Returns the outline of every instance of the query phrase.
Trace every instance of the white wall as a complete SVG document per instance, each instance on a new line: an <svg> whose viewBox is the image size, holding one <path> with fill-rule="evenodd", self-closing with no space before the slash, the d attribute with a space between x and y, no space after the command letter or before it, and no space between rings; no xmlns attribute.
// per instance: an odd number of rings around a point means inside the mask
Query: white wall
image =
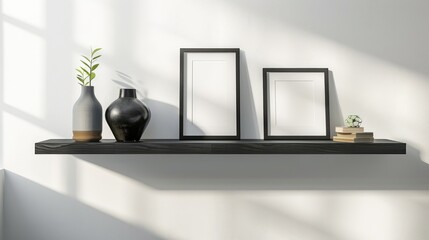
<svg viewBox="0 0 429 240"><path fill-rule="evenodd" d="M4 178L3 155L3 147L4 143L3 138L4 137L3 130L3 95L4 82L3 77L3 70L4 72L3 63L3 38L4 40L3 33L3 20L0 26L0 93L1 91L0 100L0 240L4 239L3 238L4 233L3 228L3 196ZM2 6L2 1L0 1L0 12L3 13ZM3 14L2 15L2 20L3 18Z"/></svg>
<svg viewBox="0 0 429 240"><path fill-rule="evenodd" d="M3 230L3 201L4 193L3 195L4 189L4 169L0 169L0 240L4 239L3 238L4 231Z"/></svg>
<svg viewBox="0 0 429 240"><path fill-rule="evenodd" d="M247 0L145 0L1 0L2 23L1 28L1 150L6 170L5 185L5 240L130 239L271 239L299 239L304 240L335 239L420 240L429 238L427 227L429 220L429 161L428 128L424 121L428 118L429 82L429 33L427 29L429 1L411 1L269 0L265 1ZM179 47L241 47L241 52L242 138L262 138L262 67L327 67L332 71L330 92L332 125L339 125L346 114L358 114L363 118L365 127L379 138L391 138L408 143L407 155L338 155L334 156L294 155L272 156L248 155L233 156L143 155L132 156L34 155L34 142L50 138L71 138L71 109L80 92L72 71L79 62L79 55L86 52L90 46L103 48L103 56L95 83L97 97L105 108L116 98L121 85L134 85L152 110L153 117L144 138L178 138ZM104 124L103 138L112 138L110 131Z"/></svg>

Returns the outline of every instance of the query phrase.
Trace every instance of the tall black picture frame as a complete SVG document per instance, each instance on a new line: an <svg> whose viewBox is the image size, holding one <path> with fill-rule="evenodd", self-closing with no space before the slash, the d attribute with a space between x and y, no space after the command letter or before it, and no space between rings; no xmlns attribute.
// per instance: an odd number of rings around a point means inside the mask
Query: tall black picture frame
<svg viewBox="0 0 429 240"><path fill-rule="evenodd" d="M240 48L180 48L180 96L179 139L184 140L240 140Z"/></svg>

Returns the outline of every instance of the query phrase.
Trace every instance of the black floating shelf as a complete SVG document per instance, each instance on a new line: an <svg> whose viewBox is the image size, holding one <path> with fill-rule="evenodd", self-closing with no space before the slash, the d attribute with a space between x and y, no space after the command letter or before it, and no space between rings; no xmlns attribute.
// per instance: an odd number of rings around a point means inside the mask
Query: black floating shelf
<svg viewBox="0 0 429 240"><path fill-rule="evenodd" d="M129 143L119 143L114 140L103 140L100 142L91 142L83 143L68 139L53 139L35 143L35 153L38 154L406 154L406 145L405 143L382 139L376 140L372 143L344 143L334 142L330 140L291 140L279 141L265 140L212 141L164 140L142 140L141 142Z"/></svg>

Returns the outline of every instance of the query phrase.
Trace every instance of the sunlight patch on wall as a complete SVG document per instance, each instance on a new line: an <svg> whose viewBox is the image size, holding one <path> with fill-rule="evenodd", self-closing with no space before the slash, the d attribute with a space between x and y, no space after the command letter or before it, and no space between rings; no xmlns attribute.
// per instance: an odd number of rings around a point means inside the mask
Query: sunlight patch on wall
<svg viewBox="0 0 429 240"><path fill-rule="evenodd" d="M109 1L97 0L94 1L78 0L73 2L73 11L74 15L73 24L74 41L76 45L84 47L84 51L91 47L95 48L100 47L107 49L111 48L111 44L117 36L115 36L112 30L113 18L112 20L111 14L113 10L108 2Z"/></svg>
<svg viewBox="0 0 429 240"><path fill-rule="evenodd" d="M332 227L335 225L344 236L355 236L355 239L417 239L421 236L420 227L427 222L427 216L425 220L411 215L418 213L425 215L427 211L426 209L428 202L427 193L410 191L399 191L393 192L389 191L385 191L381 193L371 192L347 192L338 196L335 213L333 217ZM418 199L425 199L424 203L416 201ZM402 231L395 231L400 228ZM354 222L353 226L349 222Z"/></svg>
<svg viewBox="0 0 429 240"><path fill-rule="evenodd" d="M130 201L132 201L129 194L133 192L137 192L147 200L145 201L150 201L152 197L147 194L151 191L146 187L133 180L114 172L84 161L76 161L76 198L89 205L115 216L122 216L126 218L135 213L130 208ZM150 216L151 212L149 208L145 214ZM144 201L140 204L147 206Z"/></svg>
<svg viewBox="0 0 429 240"><path fill-rule="evenodd" d="M33 166L25 166L15 162L9 170L23 176L47 188L77 200L93 208L134 226L140 226L168 239L201 239L201 235L208 240L226 239L228 235L225 221L227 217L228 210L227 206L228 202L224 194L205 191L194 192L172 191L160 191L146 186L142 183L125 176L71 156L44 156L36 161ZM32 171L27 170L32 167Z"/></svg>
<svg viewBox="0 0 429 240"><path fill-rule="evenodd" d="M41 178L45 178L58 170L53 166L57 165L55 161L42 161L46 158L41 157L41 162L38 157L36 161L32 161L35 157L34 152L34 143L43 140L48 136L55 138L61 137L49 130L49 129L43 120L34 119L34 117L27 115L23 115L12 113L5 111L3 114L3 118L4 128L1 130L5 140L3 143L3 151L4 167L18 174L32 178L38 176ZM59 156L49 156L47 159L55 160ZM55 178L53 179L47 179L47 182L58 180Z"/></svg>
<svg viewBox="0 0 429 240"><path fill-rule="evenodd" d="M14 18L25 23L33 26L39 28L46 28L46 12L47 0L3 0L3 12L6 16Z"/></svg>
<svg viewBox="0 0 429 240"><path fill-rule="evenodd" d="M414 213L423 210L429 204L426 193L419 192L385 191L381 192L365 191L332 191L328 192L310 191L297 191L281 192L269 191L262 194L258 192L245 192L237 194L230 211L232 228L235 232L234 237L238 239L324 239L328 240L335 239L349 239L353 240L364 239L393 239L397 240L407 238L416 239L425 234L414 230L421 229L428 218L415 220ZM397 228L403 230L403 234L398 234Z"/></svg>
<svg viewBox="0 0 429 240"><path fill-rule="evenodd" d="M14 159L8 165L8 170L22 176L49 189L69 197L133 226L140 226L168 239L183 239L198 240L204 235L204 239L211 240L226 239L227 235L225 223L225 214L229 210L226 207L228 203L222 194L203 191L199 192L161 191L146 186L142 183L125 176L71 156L46 155L30 162L19 159ZM10 153L18 151L16 146ZM31 159L31 154L25 159ZM12 143L17 139L11 139ZM28 152L28 148L22 150ZM12 159L9 155L7 159Z"/></svg>
<svg viewBox="0 0 429 240"><path fill-rule="evenodd" d="M222 199L211 193L200 193L182 194L175 192L163 192L155 189L151 189L139 182L127 177L84 161L78 161L76 164L76 199L86 204L99 210L131 224L144 227L158 234L168 238L191 239L198 239L202 236L208 236L203 239L219 239L218 235L222 233Z"/></svg>
<svg viewBox="0 0 429 240"><path fill-rule="evenodd" d="M233 226L232 229L236 229L234 236L240 239L270 239L274 240L287 239L340 239L326 225L326 219L334 208L329 208L330 203L328 199L320 194L315 194L310 191L301 192L294 191L285 193L269 191L271 192L264 192L263 197L260 193L254 192L246 192L242 194L237 194L230 211ZM258 228L251 228L252 225L258 226Z"/></svg>
<svg viewBox="0 0 429 240"><path fill-rule="evenodd" d="M4 103L9 107L9 112L13 112L17 111L41 119L45 116L46 110L45 100L46 92L46 87L44 84L46 81L46 43L43 38L21 28L9 23L4 23L4 99Z"/></svg>

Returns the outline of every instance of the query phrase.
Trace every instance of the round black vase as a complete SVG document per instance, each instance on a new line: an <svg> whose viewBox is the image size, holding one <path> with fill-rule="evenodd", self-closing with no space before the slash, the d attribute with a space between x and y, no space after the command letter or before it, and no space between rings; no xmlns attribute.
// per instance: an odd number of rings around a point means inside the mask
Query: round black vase
<svg viewBox="0 0 429 240"><path fill-rule="evenodd" d="M136 89L120 89L119 98L112 103L110 105L107 109L105 114L106 120L115 137L118 142L135 142L140 141L142 135L144 131L150 120L151 115L150 111L147 106L136 97Z"/></svg>

